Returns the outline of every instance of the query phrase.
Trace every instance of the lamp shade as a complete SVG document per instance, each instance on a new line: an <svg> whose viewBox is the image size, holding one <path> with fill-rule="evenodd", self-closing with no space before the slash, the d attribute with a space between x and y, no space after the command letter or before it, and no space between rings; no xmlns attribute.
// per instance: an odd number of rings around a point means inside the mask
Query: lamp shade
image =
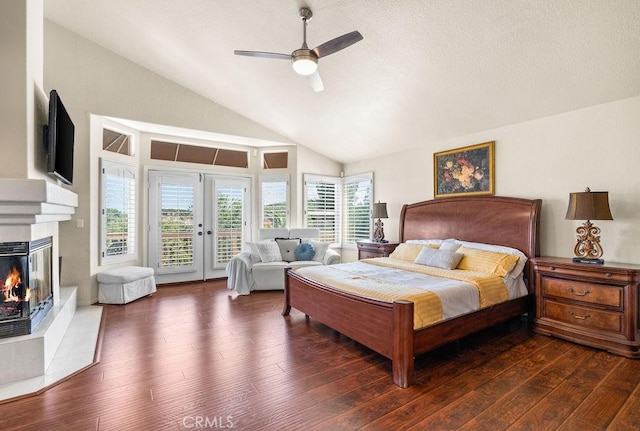
<svg viewBox="0 0 640 431"><path fill-rule="evenodd" d="M572 220L613 220L608 201L608 192L591 192L588 187L585 192L570 193L569 203L565 219Z"/></svg>
<svg viewBox="0 0 640 431"><path fill-rule="evenodd" d="M317 68L317 59L312 56L308 55L298 55L292 62L292 66L295 72L301 75L305 76L313 74Z"/></svg>
<svg viewBox="0 0 640 431"><path fill-rule="evenodd" d="M379 219L384 218L388 218L386 203L382 203L378 202L373 204L372 217L373 218L377 218Z"/></svg>

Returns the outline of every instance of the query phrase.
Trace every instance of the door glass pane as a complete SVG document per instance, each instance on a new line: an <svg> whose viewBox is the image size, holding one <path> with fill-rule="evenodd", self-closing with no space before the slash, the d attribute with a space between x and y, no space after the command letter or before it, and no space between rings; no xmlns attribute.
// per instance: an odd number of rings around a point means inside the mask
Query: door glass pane
<svg viewBox="0 0 640 431"><path fill-rule="evenodd" d="M169 267L193 265L194 259L193 241L194 231L194 215L193 211L195 194L194 186L190 184L174 184L164 183L160 185L161 213L161 245L162 249L160 263L161 267Z"/></svg>
<svg viewBox="0 0 640 431"><path fill-rule="evenodd" d="M243 220L243 201L244 187L232 185L218 185L216 188L216 233L217 246L216 257L217 263L226 263L234 256L240 252L242 248Z"/></svg>

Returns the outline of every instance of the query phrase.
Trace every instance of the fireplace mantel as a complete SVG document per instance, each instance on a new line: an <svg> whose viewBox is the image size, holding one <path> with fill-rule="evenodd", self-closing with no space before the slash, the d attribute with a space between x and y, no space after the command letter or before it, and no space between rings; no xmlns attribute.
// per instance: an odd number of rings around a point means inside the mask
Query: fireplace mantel
<svg viewBox="0 0 640 431"><path fill-rule="evenodd" d="M73 192L43 179L28 179L0 178L0 225L22 225L27 226L42 223L70 220L78 204L78 195Z"/></svg>
<svg viewBox="0 0 640 431"><path fill-rule="evenodd" d="M6 338L0 340L0 357L15 358L28 358L30 367L20 367L20 361L12 361L16 364L9 367L0 367L0 386L7 383L43 375L48 367L75 313L77 288L73 287L74 295L68 306L60 298L58 255L58 222L71 220L79 203L77 194L45 179L32 179L0 178L0 242L13 242L32 241L51 236L53 240L52 280L53 286L53 307L33 334Z"/></svg>

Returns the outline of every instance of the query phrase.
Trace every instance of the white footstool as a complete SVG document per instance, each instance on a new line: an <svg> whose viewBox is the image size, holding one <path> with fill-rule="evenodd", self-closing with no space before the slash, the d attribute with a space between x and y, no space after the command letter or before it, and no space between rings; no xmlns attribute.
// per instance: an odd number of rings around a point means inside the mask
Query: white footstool
<svg viewBox="0 0 640 431"><path fill-rule="evenodd" d="M156 286L153 269L145 267L127 266L101 272L97 276L99 288L98 302L106 304L125 304L142 297L156 292Z"/></svg>

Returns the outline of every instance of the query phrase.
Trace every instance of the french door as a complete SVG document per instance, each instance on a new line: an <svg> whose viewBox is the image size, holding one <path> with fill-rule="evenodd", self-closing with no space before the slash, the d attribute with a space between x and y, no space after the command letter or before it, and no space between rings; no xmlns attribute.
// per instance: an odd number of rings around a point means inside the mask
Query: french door
<svg viewBox="0 0 640 431"><path fill-rule="evenodd" d="M250 228L250 179L209 175L160 171L149 171L149 242L148 257L150 266L154 267L157 283L168 283L201 280L223 276L226 263L241 250L243 242L249 238Z"/></svg>

